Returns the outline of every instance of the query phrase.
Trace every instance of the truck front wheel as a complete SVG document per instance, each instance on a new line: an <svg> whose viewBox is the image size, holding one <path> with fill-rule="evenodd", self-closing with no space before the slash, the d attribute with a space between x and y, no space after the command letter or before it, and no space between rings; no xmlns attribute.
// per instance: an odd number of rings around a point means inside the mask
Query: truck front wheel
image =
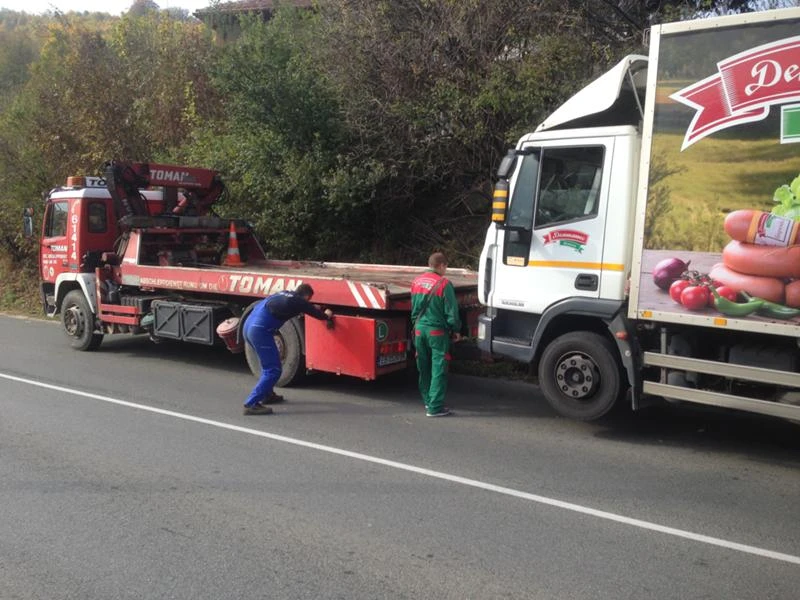
<svg viewBox="0 0 800 600"><path fill-rule="evenodd" d="M275 338L276 343L280 355L282 371L281 376L276 385L280 387L287 387L297 383L305 373L300 333L295 318L283 324ZM258 377L261 373L260 361L255 350L249 343L245 342L245 354L248 365L252 373Z"/></svg>
<svg viewBox="0 0 800 600"><path fill-rule="evenodd" d="M95 318L90 306L81 290L71 290L65 297L61 307L61 320L64 331L72 348L83 351L93 350L99 347L103 339L103 334L94 332L95 326Z"/></svg>
<svg viewBox="0 0 800 600"><path fill-rule="evenodd" d="M621 394L622 379L620 366L616 358L617 350L611 341L602 336L592 332L573 332L563 335L552 341L543 352L539 367L539 385L548 402L559 414L571 418L588 421L599 418L607 413L614 405Z"/></svg>

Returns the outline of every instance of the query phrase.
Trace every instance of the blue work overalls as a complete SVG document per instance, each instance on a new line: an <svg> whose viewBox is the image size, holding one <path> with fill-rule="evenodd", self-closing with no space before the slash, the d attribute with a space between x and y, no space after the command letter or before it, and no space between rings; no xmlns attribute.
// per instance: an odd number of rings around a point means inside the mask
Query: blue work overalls
<svg viewBox="0 0 800 600"><path fill-rule="evenodd" d="M244 338L255 350L259 358L262 370L258 381L245 402L245 406L252 407L270 396L282 372L279 352L274 337L285 321L276 317L269 312L268 307L269 303L275 296L274 294L257 304L247 319L244 326Z"/></svg>

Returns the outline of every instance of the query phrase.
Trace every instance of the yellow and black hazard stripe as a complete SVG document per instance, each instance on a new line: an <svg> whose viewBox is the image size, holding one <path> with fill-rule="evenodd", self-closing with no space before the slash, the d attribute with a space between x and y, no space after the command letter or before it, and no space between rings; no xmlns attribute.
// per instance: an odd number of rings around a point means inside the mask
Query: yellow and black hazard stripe
<svg viewBox="0 0 800 600"><path fill-rule="evenodd" d="M494 222L501 223L505 221L508 203L509 187L509 181L501 178L496 184L494 190L492 208L492 221Z"/></svg>

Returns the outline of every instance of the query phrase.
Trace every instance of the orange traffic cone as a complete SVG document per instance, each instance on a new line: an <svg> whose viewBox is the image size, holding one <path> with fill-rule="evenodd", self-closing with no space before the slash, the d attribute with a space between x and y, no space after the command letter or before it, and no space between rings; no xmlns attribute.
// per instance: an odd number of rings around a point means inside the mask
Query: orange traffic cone
<svg viewBox="0 0 800 600"><path fill-rule="evenodd" d="M234 221L230 221L229 242L227 251L227 255L223 263L226 266L240 266L245 263L241 260L239 249L235 225Z"/></svg>

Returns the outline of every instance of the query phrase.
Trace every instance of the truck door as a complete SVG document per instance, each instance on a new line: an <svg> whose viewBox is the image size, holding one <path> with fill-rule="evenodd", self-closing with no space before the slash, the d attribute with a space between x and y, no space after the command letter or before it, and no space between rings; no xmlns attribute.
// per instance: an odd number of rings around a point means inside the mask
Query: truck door
<svg viewBox="0 0 800 600"><path fill-rule="evenodd" d="M83 266L85 270L93 270L93 264L102 252L108 252L114 250L114 242L118 234L116 226L109 218L111 205L107 199L95 199L91 198L82 200L82 208L81 222L87 224L80 229L80 235L78 252L81 261L87 261Z"/></svg>
<svg viewBox="0 0 800 600"><path fill-rule="evenodd" d="M40 246L40 273L42 281L54 283L59 274L68 270L68 244L67 233L69 202L65 200L59 200L48 203L45 211L43 231Z"/></svg>
<svg viewBox="0 0 800 600"><path fill-rule="evenodd" d="M498 237L498 250L503 249L496 268L491 303L495 307L540 314L549 306L562 299L573 297L599 298L603 269L618 267L604 264L603 259L609 179L605 174L613 152L613 137L599 140L580 140L580 145L569 145L562 140L556 146L540 145L524 148L514 179L506 222Z"/></svg>

